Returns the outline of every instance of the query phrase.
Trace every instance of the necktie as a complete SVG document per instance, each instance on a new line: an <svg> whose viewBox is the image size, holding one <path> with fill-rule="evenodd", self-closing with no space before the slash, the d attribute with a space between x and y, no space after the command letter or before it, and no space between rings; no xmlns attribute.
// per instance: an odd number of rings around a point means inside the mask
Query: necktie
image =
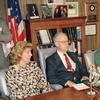
<svg viewBox="0 0 100 100"><path fill-rule="evenodd" d="M71 63L70 62L66 54L64 54L65 59L67 66L67 70L71 71L72 69Z"/></svg>

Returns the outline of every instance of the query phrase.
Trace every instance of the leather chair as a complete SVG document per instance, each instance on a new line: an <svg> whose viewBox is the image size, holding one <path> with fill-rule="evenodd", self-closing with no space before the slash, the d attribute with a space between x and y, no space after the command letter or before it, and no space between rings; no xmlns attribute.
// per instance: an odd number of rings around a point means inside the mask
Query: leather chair
<svg viewBox="0 0 100 100"><path fill-rule="evenodd" d="M98 67L100 68L100 50L96 50L94 54L94 64Z"/></svg>
<svg viewBox="0 0 100 100"><path fill-rule="evenodd" d="M5 71L8 69L3 69L1 70L0 71L0 89L1 95L3 99L4 100L10 100L9 93L8 89L7 88L5 77Z"/></svg>
<svg viewBox="0 0 100 100"><path fill-rule="evenodd" d="M100 66L100 50L96 50L94 51L88 51L84 54L85 62L88 69L89 65L93 65L97 67Z"/></svg>
<svg viewBox="0 0 100 100"><path fill-rule="evenodd" d="M95 68L99 69L100 72L100 50L96 50L94 51L89 51L84 54L85 62L88 69L89 69L90 65L94 66ZM100 87L100 78L95 84L94 86ZM100 76L99 75L99 77L100 77Z"/></svg>
<svg viewBox="0 0 100 100"><path fill-rule="evenodd" d="M38 53L40 64L41 69L46 79L46 70L45 72L46 68L46 62L45 61L47 57L53 54L56 50L56 48L54 47L50 48L46 48L42 49L38 48L37 47ZM59 84L50 84L51 86L54 90L58 90L63 88L64 87Z"/></svg>
<svg viewBox="0 0 100 100"><path fill-rule="evenodd" d="M90 65L94 65L94 55L95 51L87 51L84 55L85 63L88 69L90 66Z"/></svg>

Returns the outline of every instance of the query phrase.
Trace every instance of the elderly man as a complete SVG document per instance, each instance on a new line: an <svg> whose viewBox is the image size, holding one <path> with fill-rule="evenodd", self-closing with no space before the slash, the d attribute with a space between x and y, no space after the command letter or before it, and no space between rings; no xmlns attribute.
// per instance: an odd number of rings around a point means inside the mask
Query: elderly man
<svg viewBox="0 0 100 100"><path fill-rule="evenodd" d="M59 84L65 87L67 86L72 87L73 85L73 84L82 82L82 80L87 80L89 75L87 71L87 68L81 64L77 56L74 52L69 52L68 49L68 38L65 33L57 33L54 37L54 42L57 49L57 50L53 55L49 56L46 60L46 67L47 65L46 69L47 79L51 84Z"/></svg>

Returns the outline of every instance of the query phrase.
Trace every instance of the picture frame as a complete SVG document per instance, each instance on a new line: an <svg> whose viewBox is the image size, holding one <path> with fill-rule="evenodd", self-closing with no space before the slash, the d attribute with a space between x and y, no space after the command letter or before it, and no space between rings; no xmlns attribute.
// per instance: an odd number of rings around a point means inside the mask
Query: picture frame
<svg viewBox="0 0 100 100"><path fill-rule="evenodd" d="M98 15L99 17L98 12L99 14L98 9L98 3L96 2L86 2L85 7L85 14L87 17L87 22L97 22L98 20Z"/></svg>
<svg viewBox="0 0 100 100"><path fill-rule="evenodd" d="M40 18L38 10L36 4L26 4L27 13L26 17L28 18L26 19L33 19Z"/></svg>
<svg viewBox="0 0 100 100"><path fill-rule="evenodd" d="M68 17L78 17L79 15L79 11L78 2L66 2L65 4L67 5L68 9Z"/></svg>
<svg viewBox="0 0 100 100"><path fill-rule="evenodd" d="M60 4L64 4L64 0L44 0L44 3L48 4L47 5Z"/></svg>
<svg viewBox="0 0 100 100"><path fill-rule="evenodd" d="M97 33L97 25L95 24L87 24L85 27L85 31L86 35L96 35Z"/></svg>
<svg viewBox="0 0 100 100"><path fill-rule="evenodd" d="M41 4L41 6L42 18L52 18L52 8L51 8L46 4Z"/></svg>
<svg viewBox="0 0 100 100"><path fill-rule="evenodd" d="M64 18L68 16L68 12L67 5L61 4L55 4L54 6L53 4L53 9L52 14L53 12L52 16L53 15L52 17L55 18Z"/></svg>

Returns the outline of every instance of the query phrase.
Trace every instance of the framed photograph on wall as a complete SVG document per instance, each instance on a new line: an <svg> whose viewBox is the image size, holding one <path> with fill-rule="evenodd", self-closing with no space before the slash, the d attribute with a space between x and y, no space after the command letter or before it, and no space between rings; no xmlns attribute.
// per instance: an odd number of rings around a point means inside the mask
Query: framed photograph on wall
<svg viewBox="0 0 100 100"><path fill-rule="evenodd" d="M46 4L41 4L42 17L45 18L52 18L52 8L51 8Z"/></svg>
<svg viewBox="0 0 100 100"><path fill-rule="evenodd" d="M39 15L38 10L36 4L26 4L27 12L26 18L27 17L29 19L33 19L40 18Z"/></svg>
<svg viewBox="0 0 100 100"><path fill-rule="evenodd" d="M67 5L60 5L62 4L58 5L60 4L55 4L53 7L53 12L52 10L53 14L53 18L64 18L68 16L68 12Z"/></svg>
<svg viewBox="0 0 100 100"><path fill-rule="evenodd" d="M44 0L44 4L45 3L49 5L56 4L64 4L64 0Z"/></svg>
<svg viewBox="0 0 100 100"><path fill-rule="evenodd" d="M98 3L96 2L86 2L85 7L85 14L87 17L87 21L89 22L93 22L98 21L98 13L99 15L98 8L99 10L98 5Z"/></svg>
<svg viewBox="0 0 100 100"><path fill-rule="evenodd" d="M79 11L78 2L66 2L65 4L67 5L68 11L68 17L77 17L79 15Z"/></svg>

